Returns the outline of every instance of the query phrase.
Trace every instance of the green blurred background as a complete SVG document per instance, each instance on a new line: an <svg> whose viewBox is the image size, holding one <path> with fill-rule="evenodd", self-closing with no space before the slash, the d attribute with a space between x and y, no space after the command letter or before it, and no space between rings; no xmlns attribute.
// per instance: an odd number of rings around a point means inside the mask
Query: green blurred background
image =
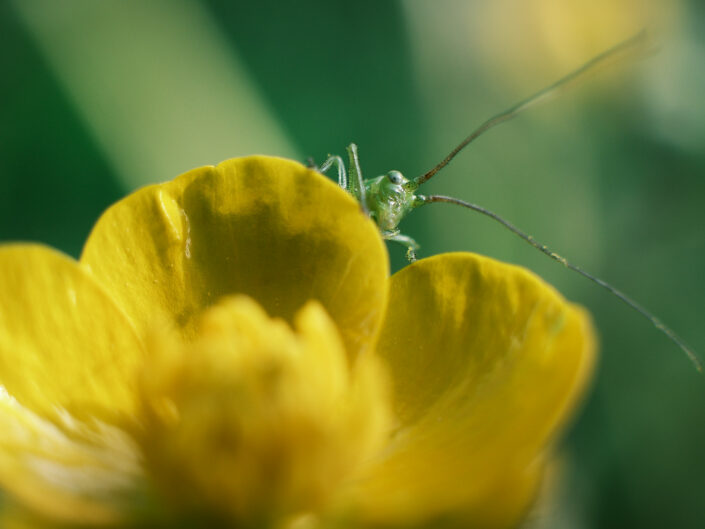
<svg viewBox="0 0 705 529"><path fill-rule="evenodd" d="M77 256L93 222L106 206L140 185L166 180L192 167L254 152L321 161L329 153L343 153L348 142L357 141L367 177L395 168L412 177L428 170L479 122L566 73L600 51L646 27L652 28L659 51L644 59L607 68L558 99L488 133L428 184L429 191L465 198L496 211L575 262L634 296L675 328L695 348L705 352L705 8L702 2L629 0L360 1L349 3L318 0L276 1L0 0L0 239L42 241ZM592 311L601 335L602 355L594 389L562 445L551 498L536 509L529 525L544 528L701 528L705 526L705 378L697 374L679 349L632 311L590 283L550 261L489 220L446 204L415 211L401 227L421 242L423 256L451 250L471 250L528 267ZM403 249L390 246L394 269L403 266Z"/></svg>

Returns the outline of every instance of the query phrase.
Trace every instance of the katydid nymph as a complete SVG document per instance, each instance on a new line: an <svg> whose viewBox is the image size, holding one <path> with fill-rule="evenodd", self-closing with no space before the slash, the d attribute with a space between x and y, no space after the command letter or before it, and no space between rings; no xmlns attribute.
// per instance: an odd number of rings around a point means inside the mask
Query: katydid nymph
<svg viewBox="0 0 705 529"><path fill-rule="evenodd" d="M433 203L450 203L478 212L500 223L506 228L549 257L581 275L608 291L650 321L652 325L662 332L673 342L682 349L698 371L702 373L702 364L699 358L672 329L634 300L611 285L575 265L495 213L479 205L449 196L416 194L420 187L447 165L468 145L484 133L495 126L511 119L526 110L550 99L576 81L609 62L617 60L625 55L643 50L646 38L643 32L598 55L564 77L484 122L462 141L440 162L429 171L410 180L397 170L392 170L383 175L367 179L363 178L356 144L352 143L347 148L349 162L347 171L341 156L329 156L319 168L309 159L309 166L324 174L335 166L339 186L351 194L360 204L362 211L376 223L383 239L396 242L406 247L406 257L411 262L416 261L419 244L412 238L400 232L399 224L405 216L418 207Z"/></svg>

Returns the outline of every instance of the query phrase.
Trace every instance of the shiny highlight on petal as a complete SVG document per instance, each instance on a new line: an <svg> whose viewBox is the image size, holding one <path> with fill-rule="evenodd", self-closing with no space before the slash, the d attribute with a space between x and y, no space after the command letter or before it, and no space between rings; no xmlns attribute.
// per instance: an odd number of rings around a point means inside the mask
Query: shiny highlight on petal
<svg viewBox="0 0 705 529"><path fill-rule="evenodd" d="M65 522L89 523L99 525L116 522L121 516L141 476L137 447L127 433L113 426L95 420L88 424L81 423L66 413L61 416L60 426L37 415L23 406L0 386L0 486L16 501L29 508L21 516L53 519Z"/></svg>

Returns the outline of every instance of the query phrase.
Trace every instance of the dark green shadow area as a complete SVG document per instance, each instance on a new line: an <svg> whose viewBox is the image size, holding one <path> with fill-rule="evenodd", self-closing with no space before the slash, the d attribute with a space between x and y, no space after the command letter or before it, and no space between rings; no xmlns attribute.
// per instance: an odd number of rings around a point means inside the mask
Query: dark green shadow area
<svg viewBox="0 0 705 529"><path fill-rule="evenodd" d="M0 3L0 45L13 53L0 53L0 134L0 242L24 240L46 243L74 256L78 255L93 223L106 207L124 194L115 177L34 45L7 3Z"/></svg>

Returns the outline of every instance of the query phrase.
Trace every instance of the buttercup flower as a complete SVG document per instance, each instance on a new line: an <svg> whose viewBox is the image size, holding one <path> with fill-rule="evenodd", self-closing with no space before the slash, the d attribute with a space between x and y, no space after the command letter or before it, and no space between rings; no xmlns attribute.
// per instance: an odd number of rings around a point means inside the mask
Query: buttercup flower
<svg viewBox="0 0 705 529"><path fill-rule="evenodd" d="M289 160L252 156L194 170L173 181L141 189L109 208L97 223L78 262L39 244L0 246L0 474L2 527L414 527L441 524L488 528L514 526L533 500L551 444L586 386L594 356L593 332L588 316L527 270L468 253L446 254L421 260L389 278L387 253L375 227L352 198L327 179Z"/></svg>

